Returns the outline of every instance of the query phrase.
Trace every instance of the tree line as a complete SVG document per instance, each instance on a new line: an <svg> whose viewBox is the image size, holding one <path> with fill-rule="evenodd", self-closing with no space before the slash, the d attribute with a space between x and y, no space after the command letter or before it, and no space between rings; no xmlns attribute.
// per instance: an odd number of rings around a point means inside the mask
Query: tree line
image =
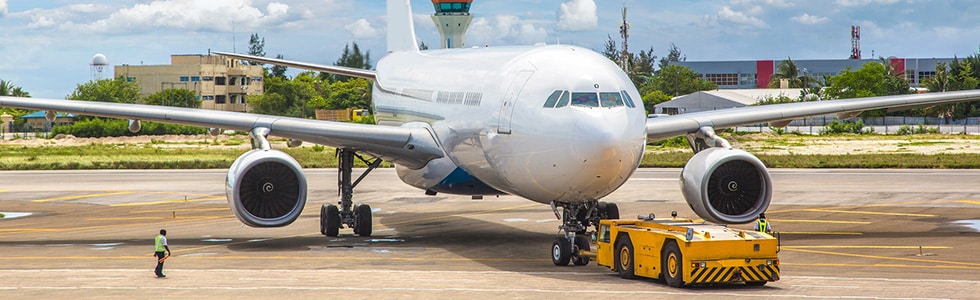
<svg viewBox="0 0 980 300"><path fill-rule="evenodd" d="M250 95L245 98L252 112L256 113L305 118L313 117L316 109L339 109L354 108L371 109L371 82L365 79L309 71L300 73L291 78L286 75L288 67L280 66L273 66L265 69L264 84L264 93L260 95ZM333 65L364 69L372 69L370 51L362 52L355 41L350 44L346 44L340 57ZM264 39L253 33L250 42L249 54L255 56L265 56L264 47ZM373 122L373 118L366 118L363 122ZM284 58L280 53L277 58Z"/></svg>
<svg viewBox="0 0 980 300"><path fill-rule="evenodd" d="M760 100L759 105L765 104L896 95L915 93L903 72L897 71L887 58L881 57L876 61L867 62L856 70L848 68L833 75L824 75L818 78L803 72L791 58L780 61L767 87L778 88L784 82L791 88L801 88L801 94L797 97L782 96ZM625 49L617 49L616 42L609 36L602 54L623 68L641 94L647 112L652 114L655 105L668 101L673 97L701 91L718 89L717 85L707 80L691 69L671 62L686 61L686 57L672 42L666 56L658 60L653 48L633 53ZM980 52L962 59L956 58L949 64L940 62L936 65L935 74L920 81L920 88L924 88L929 92L942 92L980 88ZM889 112L885 109L862 112L861 117L901 116L925 117L941 117L949 120L970 117L980 117L980 101L951 104L901 111Z"/></svg>

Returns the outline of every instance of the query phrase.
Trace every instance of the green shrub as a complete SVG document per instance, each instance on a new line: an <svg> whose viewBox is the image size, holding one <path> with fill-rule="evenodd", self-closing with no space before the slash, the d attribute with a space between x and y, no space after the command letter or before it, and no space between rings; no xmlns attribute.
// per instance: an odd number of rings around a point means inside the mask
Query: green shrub
<svg viewBox="0 0 980 300"><path fill-rule="evenodd" d="M873 133L873 129L870 133L864 130L864 125L863 120L859 119L854 122L842 122L835 120L825 126L820 132L821 135L840 134L848 133L857 134Z"/></svg>
<svg viewBox="0 0 980 300"><path fill-rule="evenodd" d="M185 125L171 124L152 122L142 122L142 129L137 133L130 132L128 128L128 120L120 119L88 118L90 119L81 120L69 125L58 125L52 128L50 137L56 136L59 134L69 134L78 137L111 137L145 135L186 135L203 134L208 131L204 128Z"/></svg>

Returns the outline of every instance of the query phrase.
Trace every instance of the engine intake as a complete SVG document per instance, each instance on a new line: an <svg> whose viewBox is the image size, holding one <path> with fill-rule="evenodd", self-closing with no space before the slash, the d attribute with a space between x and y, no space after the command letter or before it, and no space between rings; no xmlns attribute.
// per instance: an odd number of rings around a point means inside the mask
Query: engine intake
<svg viewBox="0 0 980 300"><path fill-rule="evenodd" d="M772 180L764 164L755 156L743 150L719 147L713 147L704 150L693 156L683 169L680 181L683 195L694 212L709 222L741 224L752 222L769 207L772 194Z"/></svg>
<svg viewBox="0 0 980 300"><path fill-rule="evenodd" d="M245 153L233 163L226 177L226 195L232 210L241 222L252 227L279 227L289 225L297 219L305 206L307 193L307 185L305 176L299 163L289 155L281 151L256 149Z"/></svg>

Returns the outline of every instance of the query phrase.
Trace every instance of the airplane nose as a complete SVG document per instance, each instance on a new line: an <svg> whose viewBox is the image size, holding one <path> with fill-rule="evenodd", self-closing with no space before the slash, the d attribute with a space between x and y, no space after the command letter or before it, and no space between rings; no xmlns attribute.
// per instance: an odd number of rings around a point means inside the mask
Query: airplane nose
<svg viewBox="0 0 980 300"><path fill-rule="evenodd" d="M582 195L596 198L604 196L617 188L627 179L640 155L635 142L631 140L628 128L627 118L623 115L614 114L607 111L586 111L583 117L577 119L573 136L572 151L577 160L578 173L572 181L571 188L594 195Z"/></svg>

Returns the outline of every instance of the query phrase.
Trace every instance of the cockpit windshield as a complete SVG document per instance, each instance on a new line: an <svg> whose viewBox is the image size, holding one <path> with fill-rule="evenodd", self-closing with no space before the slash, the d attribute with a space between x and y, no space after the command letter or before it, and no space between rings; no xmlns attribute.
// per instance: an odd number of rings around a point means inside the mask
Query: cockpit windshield
<svg viewBox="0 0 980 300"><path fill-rule="evenodd" d="M635 107L634 103L625 91L615 92L570 92L566 90L555 90L547 99L543 106L546 108L557 108L566 106L570 104L573 106L594 108L599 107L608 108L626 106L631 108Z"/></svg>
<svg viewBox="0 0 980 300"><path fill-rule="evenodd" d="M572 92L571 103L573 106L592 107L598 107L599 105L598 99L596 93L592 92Z"/></svg>
<svg viewBox="0 0 980 300"><path fill-rule="evenodd" d="M620 93L618 92L600 92L599 95L602 107L609 107L624 106L624 102Z"/></svg>

